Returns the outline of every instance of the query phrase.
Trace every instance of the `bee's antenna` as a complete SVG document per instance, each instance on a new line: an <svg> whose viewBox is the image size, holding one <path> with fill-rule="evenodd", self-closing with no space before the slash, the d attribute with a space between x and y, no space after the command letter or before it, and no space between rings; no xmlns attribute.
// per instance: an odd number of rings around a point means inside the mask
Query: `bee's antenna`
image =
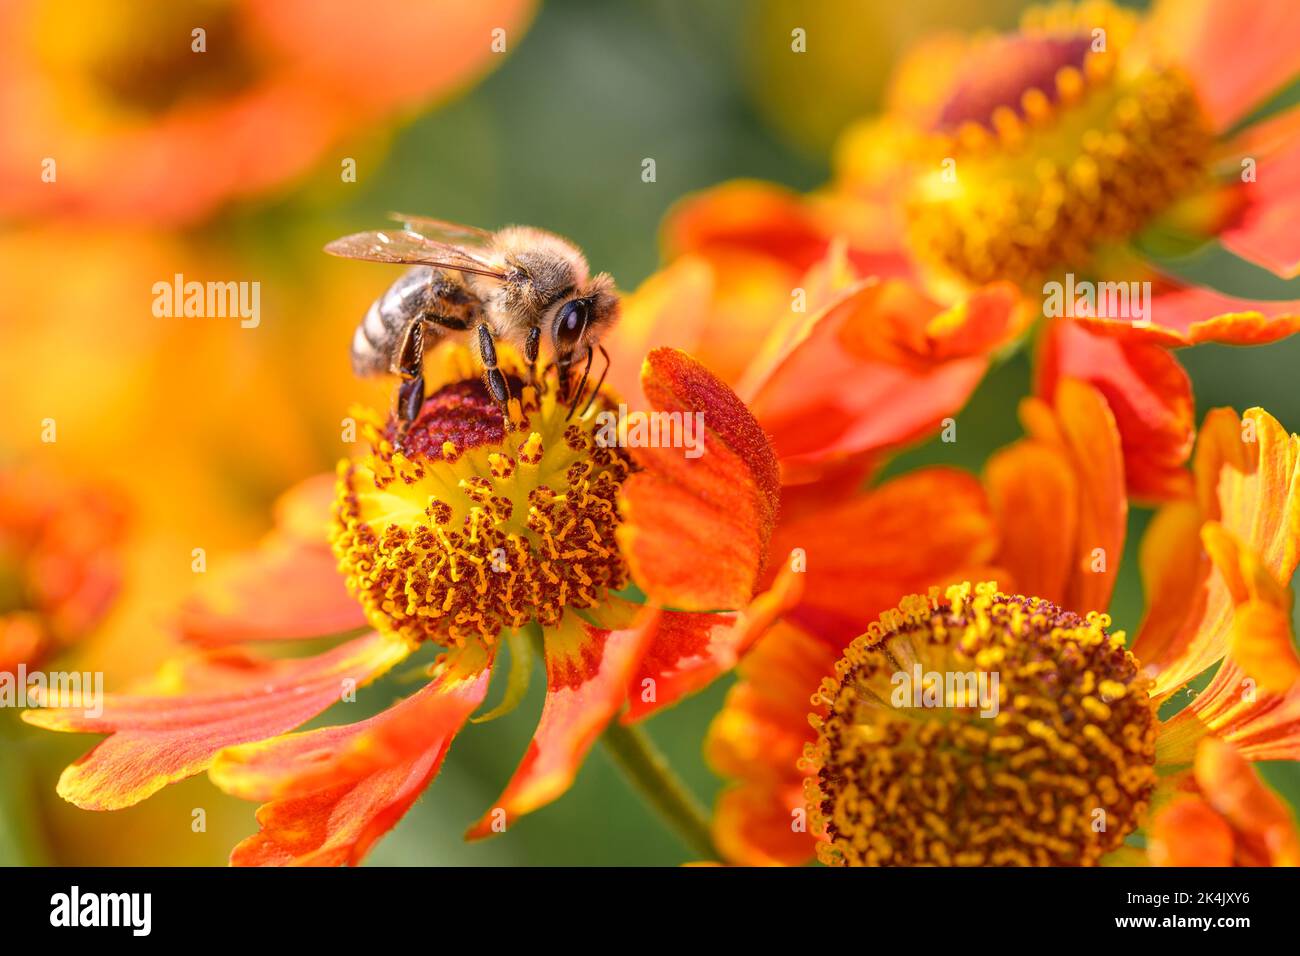
<svg viewBox="0 0 1300 956"><path fill-rule="evenodd" d="M594 349L589 345L583 374L579 382L577 387L572 394L572 398L569 411L565 418L566 421L570 420L585 390L594 357Z"/></svg>
<svg viewBox="0 0 1300 956"><path fill-rule="evenodd" d="M604 367L587 403L584 407L580 417L585 417L599 394L608 373L610 366L610 361L608 353L603 345L599 345L598 347L604 359L605 363Z"/></svg>

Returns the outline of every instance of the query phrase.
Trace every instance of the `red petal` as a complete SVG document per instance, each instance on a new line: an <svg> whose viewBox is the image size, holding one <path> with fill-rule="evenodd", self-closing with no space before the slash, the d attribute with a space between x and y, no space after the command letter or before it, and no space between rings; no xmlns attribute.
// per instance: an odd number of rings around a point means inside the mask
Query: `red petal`
<svg viewBox="0 0 1300 956"><path fill-rule="evenodd" d="M1161 500L1188 496L1192 486L1186 466L1195 436L1194 404L1190 379L1175 357L1159 345L1143 342L1129 342L1089 333L1075 323L1060 321L1050 324L1040 347L1036 392L1049 401L1062 376L1086 381L1101 392L1115 417L1123 446L1126 482L1131 495L1138 498Z"/></svg>
<svg viewBox="0 0 1300 956"><path fill-rule="evenodd" d="M1296 138L1272 155L1257 157L1256 181L1242 184L1236 193L1246 201L1232 221L1219 235L1221 243L1235 253L1272 271L1283 278L1295 277L1300 270L1300 231L1294 227L1300 215L1300 138Z"/></svg>
<svg viewBox="0 0 1300 956"><path fill-rule="evenodd" d="M477 646L451 652L440 661L433 681L418 693L373 718L351 725L326 728L227 749L220 754L209 772L221 789L247 799L269 800L257 814L261 831L238 845L230 858L235 865L333 865L358 863L371 844L393 826L438 771L456 733L487 693L490 670L490 656Z"/></svg>
<svg viewBox="0 0 1300 956"><path fill-rule="evenodd" d="M624 723L639 720L701 689L735 666L739 659L776 619L798 600L804 575L790 570L787 564L770 590L757 597L743 613L709 613L661 612L648 625L649 643L628 686L629 707L623 717Z"/></svg>
<svg viewBox="0 0 1300 956"><path fill-rule="evenodd" d="M643 390L656 412L703 415L704 443L697 458L689 458L684 448L633 448L633 455L643 470L626 480L621 498L625 519L618 537L638 585L658 604L690 610L732 609L748 605L766 561L767 548L779 504L779 470L774 453L754 418L729 388L683 352L658 348L648 355L643 373Z"/></svg>
<svg viewBox="0 0 1300 956"><path fill-rule="evenodd" d="M377 677L409 654L409 647L382 634L372 634L347 642L317 657L261 663L224 676L221 690L185 696L105 696L102 717L88 716L82 708L65 706L25 711L26 722L48 729L83 733L109 733L109 737L64 771L57 790L63 798L88 810L120 809L143 800L166 785L204 770L219 751L228 746L276 736L305 722L339 701L345 689Z"/></svg>
<svg viewBox="0 0 1300 956"><path fill-rule="evenodd" d="M512 778L492 808L467 832L466 839L478 839L494 834L494 823L508 825L520 816L554 800L568 789L590 747L626 700L627 683L648 642L650 632L643 624L619 631L608 631L592 627L569 613L558 628L548 630L545 635L547 694L540 721L528 750Z"/></svg>

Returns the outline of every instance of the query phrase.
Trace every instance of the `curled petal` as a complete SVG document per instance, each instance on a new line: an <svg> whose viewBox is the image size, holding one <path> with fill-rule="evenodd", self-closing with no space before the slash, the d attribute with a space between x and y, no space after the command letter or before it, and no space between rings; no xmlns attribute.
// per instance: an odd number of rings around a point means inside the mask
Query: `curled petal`
<svg viewBox="0 0 1300 956"><path fill-rule="evenodd" d="M925 435L963 406L987 369L990 354L1017 333L1016 294L1011 287L999 284L976 291L968 301L946 311L901 280L868 281L854 288L812 320L752 393L751 407L773 441L787 475L842 458L895 447Z"/></svg>
<svg viewBox="0 0 1300 956"><path fill-rule="evenodd" d="M1201 530L1202 540L1234 603L1229 651L1233 659L1267 691L1286 692L1300 677L1300 661L1295 652L1291 624L1292 595L1234 535L1216 522L1209 522Z"/></svg>
<svg viewBox="0 0 1300 956"><path fill-rule="evenodd" d="M1123 449L1126 481L1131 495L1148 500L1167 500L1188 495L1192 484L1186 466L1195 437L1194 404L1190 379L1175 357L1161 346L1147 342L1132 342L1091 334L1075 322L1054 322L1044 334L1040 351L1036 387L1038 395L1050 400L1062 376L1086 381L1100 391L1116 419Z"/></svg>
<svg viewBox="0 0 1300 956"><path fill-rule="evenodd" d="M779 503L780 476L776 458L761 428L731 389L683 352L657 348L646 358L642 388L656 412L701 417L703 424L703 445L696 457L688 457L689 448L633 448L633 455L642 469L624 483L621 500L625 520L617 533L635 580L656 603L686 610L713 610L743 607L751 600L764 565Z"/></svg>
<svg viewBox="0 0 1300 956"><path fill-rule="evenodd" d="M419 692L373 718L350 725L324 728L225 749L210 768L210 776L223 790L243 798L269 801L257 813L260 831L237 846L231 858L234 865L322 865L357 864L372 843L395 824L438 771L455 735L487 693L491 656L477 645L449 653L438 664L433 681Z"/></svg>
<svg viewBox="0 0 1300 956"><path fill-rule="evenodd" d="M383 673L410 653L406 644L380 634L372 634L347 642L318 657L243 665L219 680L209 673L204 681L220 689L184 696L105 696L100 715L67 701L50 700L50 707L25 711L22 718L35 726L69 732L106 733L110 736L63 772L57 788L61 797L85 809L110 810L134 805L166 785L205 770L217 753L226 747L275 736L304 723L341 699L344 692Z"/></svg>
<svg viewBox="0 0 1300 956"><path fill-rule="evenodd" d="M650 638L650 629L641 622L626 630L609 631L593 627L570 614L545 634L547 694L539 724L525 757L491 810L466 833L467 840L491 836L502 813L507 826L520 816L552 801L568 789L591 746L625 701L628 681ZM658 615L658 611L647 608L646 615Z"/></svg>
<svg viewBox="0 0 1300 956"><path fill-rule="evenodd" d="M1194 461L1197 498L1202 520L1218 521L1277 581L1288 581L1296 568L1300 538L1300 438L1288 435L1278 422L1261 409L1251 409L1240 419L1229 409L1215 409L1205 417ZM1162 552L1179 567L1168 575L1154 568L1144 573L1196 589L1182 596L1183 614L1177 616L1173 599L1157 602L1168 610L1157 613L1154 600L1134 644L1134 653L1157 674L1154 695L1165 696L1224 656L1231 637L1235 603L1223 576L1209 574L1208 562L1193 569L1191 555L1204 553L1193 543L1181 556L1172 549ZM1184 517L1180 535L1185 541L1189 521ZM1195 703L1206 706L1204 692Z"/></svg>
<svg viewBox="0 0 1300 956"><path fill-rule="evenodd" d="M1300 301L1251 300L1238 298L1199 286L1175 286L1155 293L1151 306L1152 322L1148 325L1135 325L1127 321L1099 318L1079 318L1074 321L1094 333L1127 341L1151 343L1170 348L1210 342L1235 345L1254 345L1272 342L1300 331Z"/></svg>

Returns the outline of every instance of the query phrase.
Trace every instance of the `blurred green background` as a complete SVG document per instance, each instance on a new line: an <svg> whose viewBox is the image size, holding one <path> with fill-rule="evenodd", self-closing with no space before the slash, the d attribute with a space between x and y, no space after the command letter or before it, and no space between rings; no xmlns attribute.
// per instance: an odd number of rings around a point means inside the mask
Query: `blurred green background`
<svg viewBox="0 0 1300 956"><path fill-rule="evenodd" d="M611 271L624 289L632 289L659 264L657 226L668 207L683 194L734 177L759 177L807 190L828 178L828 148L837 130L875 103L897 50L930 28L1010 25L1022 4L997 0L981 5L919 0L906 3L546 0L530 30L503 64L468 94L409 123L396 134L381 167L363 170L359 184L344 193L322 180L278 199L242 207L205 227L210 236L294 265L316 249L287 251L304 233L324 236L373 226L390 209L406 210L491 227L514 221L539 225L576 239L596 268ZM525 703L505 719L466 728L428 793L368 858L369 865L680 864L690 853L622 781L598 745L569 794L483 844L465 844L460 835L493 802L524 752L541 706L543 680L538 673ZM158 814L175 814L177 841L192 841L184 861L222 864L233 842L253 831L252 806L224 797L202 777L182 783L139 807L109 815L84 813L51 798L59 767L82 752L89 739L17 732L22 745L3 759L24 761L34 770L30 788L0 787L0 862L110 862L100 844L138 848L113 861L156 862L137 847L158 843ZM1198 419L1211 407L1263 405L1290 430L1300 429L1300 336L1263 348L1198 347L1180 353L1195 382ZM886 476L922 463L946 462L977 471L990 451L1019 437L1016 404L1030 389L1030 366L1023 350L996 367L959 419L957 444L930 443L897 457ZM647 731L702 800L711 802L721 782L703 764L700 742L731 681L727 679L648 722ZM1113 613L1117 626L1135 629L1143 606L1135 549L1149 513L1135 508ZM1272 763L1264 773L1294 804L1300 800L1300 768ZM375 709L412 689L398 674L368 689L363 699ZM788 57L790 27L809 28L807 56ZM1194 275L1234 266L1212 257L1187 265ZM208 809L208 833L190 833L190 810ZM656 182L640 179L645 157L656 160ZM343 375L346 342L338 342L339 366L315 374ZM335 449L322 446L319 465L331 468Z"/></svg>

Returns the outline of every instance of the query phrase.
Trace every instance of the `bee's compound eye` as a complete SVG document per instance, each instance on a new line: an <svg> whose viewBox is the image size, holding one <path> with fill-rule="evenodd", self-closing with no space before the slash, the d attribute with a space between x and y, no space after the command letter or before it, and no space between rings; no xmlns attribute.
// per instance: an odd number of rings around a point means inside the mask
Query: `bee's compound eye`
<svg viewBox="0 0 1300 956"><path fill-rule="evenodd" d="M574 299L562 306L557 315L553 328L553 340L556 353L561 356L571 354L580 342L588 324L589 316L589 302L584 299Z"/></svg>

